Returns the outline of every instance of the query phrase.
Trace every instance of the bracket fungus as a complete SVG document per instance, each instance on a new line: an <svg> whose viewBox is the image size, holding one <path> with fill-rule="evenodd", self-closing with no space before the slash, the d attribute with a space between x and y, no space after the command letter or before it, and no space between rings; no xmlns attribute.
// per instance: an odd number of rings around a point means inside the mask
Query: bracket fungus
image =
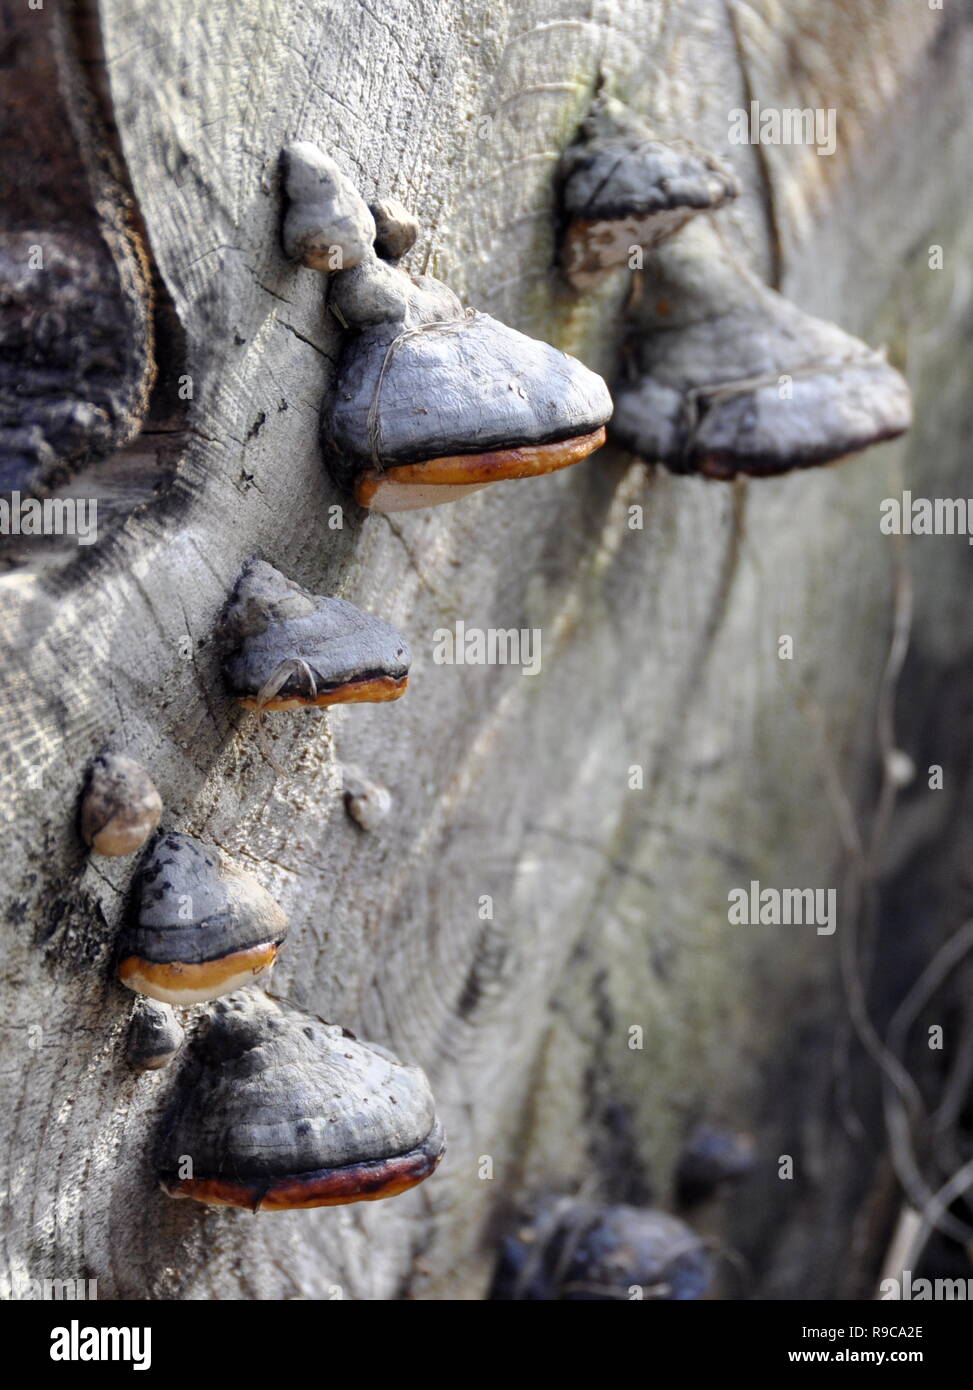
<svg viewBox="0 0 973 1390"><path fill-rule="evenodd" d="M364 831L374 831L387 816L392 806L392 795L386 787L370 778L359 768L345 764L342 768L342 783L345 805L348 813Z"/></svg>
<svg viewBox="0 0 973 1390"><path fill-rule="evenodd" d="M443 1157L445 1141L427 1079L421 1069L405 1065L383 1048L358 1040L347 1031L252 992L217 1003L178 1080L176 1100L166 1120L157 1158L159 1181L168 1195L258 1210L281 1210L334 1205L392 1197L429 1177Z"/></svg>
<svg viewBox="0 0 973 1390"><path fill-rule="evenodd" d="M690 1301L704 1297L713 1277L712 1262L703 1240L681 1220L656 1209L641 1209L625 1205L601 1205L567 1197L543 1197L531 1206L515 1233L505 1239L491 1295L494 1301L593 1301L630 1300L635 1295L643 1300Z"/></svg>
<svg viewBox="0 0 973 1390"><path fill-rule="evenodd" d="M81 804L80 829L85 843L98 854L111 857L130 855L140 848L156 828L162 812L161 798L148 773L140 764L123 755L105 753L96 758L92 765Z"/></svg>
<svg viewBox="0 0 973 1390"><path fill-rule="evenodd" d="M283 150L284 186L288 202L283 224L282 239L286 255L309 268L327 272L351 268L372 252L376 229L372 214L352 182L346 177L333 159L310 142L294 142Z"/></svg>
<svg viewBox="0 0 973 1390"><path fill-rule="evenodd" d="M394 264L415 242L419 226L405 208L391 198L369 206L331 158L306 141L284 149L285 189L289 201L283 227L284 250L303 264L333 274L330 304L346 331L333 399L322 420L322 441L338 480L352 488L360 505L391 513L449 502L496 481L541 475L576 463L602 445L612 404L605 382L574 359L475 311L464 311L458 297L433 277L412 277Z"/></svg>
<svg viewBox="0 0 973 1390"><path fill-rule="evenodd" d="M647 259L631 319L628 347L630 371L616 389L612 438L648 463L661 462L672 470L730 480L739 473L767 476L831 461L904 433L911 425L911 399L906 381L880 354L831 323L810 316L729 258L714 227L697 222L656 248Z"/></svg>
<svg viewBox="0 0 973 1390"><path fill-rule="evenodd" d="M350 329L345 336L332 403L323 418L323 440L337 479L351 488L360 505L391 513L450 502L498 481L544 475L580 461L603 444L612 401L603 380L569 355L510 328L486 314L465 310L454 293L432 277L415 277L375 257L334 279L331 302Z"/></svg>
<svg viewBox="0 0 973 1390"><path fill-rule="evenodd" d="M165 1003L181 1005L212 999L256 980L272 966L287 930L286 916L268 892L221 851L181 832L165 832L157 838L138 873L134 915L121 934L118 951L117 976L126 987Z"/></svg>
<svg viewBox="0 0 973 1390"><path fill-rule="evenodd" d="M675 1173L676 1200L681 1209L688 1210L718 1195L727 1187L742 1180L753 1171L755 1164L755 1143L751 1135L700 1122L688 1135L680 1154Z"/></svg>
<svg viewBox="0 0 973 1390"><path fill-rule="evenodd" d="M417 240L419 229L418 220L396 199L386 199L368 206L374 219L376 230L374 248L377 255L385 260L395 262L407 254Z"/></svg>
<svg viewBox="0 0 973 1390"><path fill-rule="evenodd" d="M699 213L712 211L739 194L735 177L716 157L685 139L669 142L658 139L644 123L614 98L598 97L581 128L579 140L562 155L558 175L562 223L561 262L567 278L577 290L590 289L616 266L630 265L634 248L650 248L674 233Z"/></svg>
<svg viewBox="0 0 973 1390"><path fill-rule="evenodd" d="M176 1018L171 1006L143 996L136 1000L130 1026L126 1050L127 1060L132 1067L140 1071L160 1069L168 1065L181 1047L185 1038L184 1030Z"/></svg>
<svg viewBox="0 0 973 1390"><path fill-rule="evenodd" d="M345 600L313 595L262 560L251 560L245 565L226 610L223 629L230 649L223 666L229 688L245 709L287 710L303 706L328 706L341 703L382 702L399 698L407 688L411 654L403 636L391 625L364 612Z"/></svg>

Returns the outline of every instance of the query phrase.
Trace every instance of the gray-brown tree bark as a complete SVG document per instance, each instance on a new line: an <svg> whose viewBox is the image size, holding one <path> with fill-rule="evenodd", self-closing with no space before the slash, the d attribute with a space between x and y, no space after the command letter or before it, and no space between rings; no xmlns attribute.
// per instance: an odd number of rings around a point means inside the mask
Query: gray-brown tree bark
<svg viewBox="0 0 973 1390"><path fill-rule="evenodd" d="M909 725L926 762L948 764L949 794L917 793L892 843L895 872L957 816L969 747L940 751L929 711L971 656L971 629L956 596L968 554L963 542L903 545L879 532L879 501L902 492L963 494L970 421L966 99L973 53L959 4L757 0L426 3L91 0L18 18L43 30L71 117L104 149L155 290L154 343L123 284L134 357L118 367L138 416L139 342L158 370L140 433L61 487L100 500L98 545L42 540L10 551L3 579L4 870L3 1261L8 1277L97 1279L100 1298L362 1298L478 1299L488 1290L499 1236L523 1195L543 1189L670 1205L673 1168L686 1125L702 1114L756 1134L761 1163L741 1198L706 1221L751 1267L725 1266L725 1297L870 1296L898 1208L878 1106L877 1073L850 1033L839 955L856 929L847 808L868 838L883 747L883 675L907 573L916 597ZM561 475L499 485L453 506L396 518L359 512L323 469L317 423L335 364L339 327L324 307L321 276L288 263L280 247L279 149L295 137L320 143L369 197L396 196L421 219L408 265L437 273L468 302L614 375L627 274L580 298L558 276L552 174L600 83L668 135L686 134L731 161L745 191L719 221L735 252L804 307L887 349L914 389L918 422L910 437L827 469L728 486L651 470L608 448ZM132 1001L109 967L135 864L89 857L77 835L76 805L90 761L109 742L148 767L165 802L164 823L217 844L255 873L292 919L273 990L426 1068L450 1141L443 1167L420 1189L385 1203L257 1216L169 1200L155 1186L152 1136L178 1068L137 1076L123 1059ZM278 771L222 683L215 624L243 562L256 552L314 592L340 595L401 627L415 651L410 691L399 703L264 717ZM838 933L727 924L727 893L751 882L842 887ZM837 109L837 151L727 144L728 112L750 102ZM543 632L543 670L435 665L433 633L456 622ZM339 787L346 762L391 788L393 812L371 833L347 817ZM919 968L951 924L918 915L903 925ZM28 229L42 245L63 214L38 204ZM10 44L12 64L37 62L25 40ZM33 116L20 107L14 137L30 141ZM778 1180L778 1155L794 1155L796 1180ZM929 269L929 245L945 247L945 268ZM778 659L780 636L793 637L794 661ZM37 70L37 106L54 99Z"/></svg>

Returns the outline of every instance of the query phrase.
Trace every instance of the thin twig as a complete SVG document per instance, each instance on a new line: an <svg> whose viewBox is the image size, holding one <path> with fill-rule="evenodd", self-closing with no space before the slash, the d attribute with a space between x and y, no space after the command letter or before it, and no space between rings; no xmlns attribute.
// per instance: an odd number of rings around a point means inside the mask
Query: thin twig
<svg viewBox="0 0 973 1390"><path fill-rule="evenodd" d="M914 1122L926 1112L920 1091L909 1070L881 1040L871 1020L859 958L859 926L877 918L877 894L874 877L898 790L892 773L890 755L895 749L894 711L896 690L908 649L913 605L911 578L900 552L897 565L892 636L883 672L877 719L876 736L882 758L882 782L875 819L867 850L855 810L842 782L827 732L823 712L811 694L798 684L794 686L798 706L818 736L822 757L822 776L848 859L845 901L851 905L849 929L839 934L839 962L850 1018L858 1038L882 1076L883 1109L893 1168L909 1199L935 1227L963 1243L973 1238L973 1229L937 1207L935 1196L922 1175L914 1145ZM759 558L750 551L759 572L763 570Z"/></svg>

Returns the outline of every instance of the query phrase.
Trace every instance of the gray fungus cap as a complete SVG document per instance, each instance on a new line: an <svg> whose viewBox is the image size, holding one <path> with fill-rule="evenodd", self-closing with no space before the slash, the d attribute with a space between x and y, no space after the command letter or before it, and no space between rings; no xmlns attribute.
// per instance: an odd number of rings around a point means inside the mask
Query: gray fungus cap
<svg viewBox="0 0 973 1390"><path fill-rule="evenodd" d="M324 1205L393 1195L429 1175L441 1159L444 1143L428 1081L421 1069L404 1065L387 1050L359 1040L345 1030L253 992L220 1001L194 1047L158 1149L158 1171L170 1194L241 1206L277 1208ZM191 1159L192 1179L180 1179L183 1157Z"/></svg>
<svg viewBox="0 0 973 1390"><path fill-rule="evenodd" d="M687 140L663 141L617 101L601 98L582 127L581 140L566 151L559 165L560 208L565 228L560 257L568 276L578 289L590 288L611 268L628 263L633 247L650 247L673 234L700 212L713 211L738 195L739 185L734 175L718 158Z"/></svg>
<svg viewBox="0 0 973 1390"><path fill-rule="evenodd" d="M134 910L118 941L118 979L131 988L166 1003L186 1004L230 992L271 966L287 930L286 916L266 889L220 850L184 833L169 831L158 836L145 857L136 880Z"/></svg>
<svg viewBox="0 0 973 1390"><path fill-rule="evenodd" d="M286 708L298 705L395 698L405 690L411 655L405 639L391 624L364 612L345 600L313 595L263 561L254 560L245 565L225 615L225 631L229 650L224 665L227 682L234 695L248 707Z"/></svg>
<svg viewBox="0 0 973 1390"><path fill-rule="evenodd" d="M703 1297L713 1277L713 1262L701 1237L683 1221L660 1210L622 1205L602 1205L570 1197L544 1196L536 1200L514 1234L505 1241L491 1298L508 1301L594 1301L627 1299L637 1287L645 1300L690 1301Z"/></svg>
<svg viewBox="0 0 973 1390"><path fill-rule="evenodd" d="M906 381L880 354L831 323L809 315L729 259L715 231L699 222L658 248L646 263L642 293L631 314L629 341L630 372L616 386L612 439L650 463L662 462L675 471L695 471L726 479L740 473L766 476L837 459L904 432L911 424L911 397Z"/></svg>
<svg viewBox="0 0 973 1390"><path fill-rule="evenodd" d="M347 476L372 465L387 467L438 458L549 443L589 434L606 424L613 407L604 381L580 362L548 344L519 333L484 313L467 314L453 292L427 277L410 285L403 272L386 267L388 274L400 277L398 284L386 282L390 313L396 292L406 295L407 309L394 317L374 318L347 339L340 362L332 410L325 417L323 431L339 472Z"/></svg>

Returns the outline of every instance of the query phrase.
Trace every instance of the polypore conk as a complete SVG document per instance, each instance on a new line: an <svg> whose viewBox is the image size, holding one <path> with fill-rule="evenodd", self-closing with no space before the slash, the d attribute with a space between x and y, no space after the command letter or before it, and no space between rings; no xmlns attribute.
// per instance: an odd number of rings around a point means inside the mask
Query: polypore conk
<svg viewBox="0 0 973 1390"><path fill-rule="evenodd" d="M342 769L342 780L346 807L350 816L365 830L374 830L387 817L392 805L392 796L387 788L371 779L358 768L346 765Z"/></svg>
<svg viewBox="0 0 973 1390"><path fill-rule="evenodd" d="M902 434L911 425L911 399L907 383L884 357L831 323L811 317L728 257L717 232L709 225L698 221L655 249L646 260L642 289L632 310L628 376L616 387L612 439L649 463L662 462L673 470L727 479L739 474L772 475L833 460Z"/></svg>
<svg viewBox="0 0 973 1390"><path fill-rule="evenodd" d="M728 1186L748 1176L755 1166L755 1143L751 1135L700 1122L688 1135L680 1154L675 1175L676 1198L680 1207L688 1210L716 1196Z"/></svg>
<svg viewBox="0 0 973 1390"><path fill-rule="evenodd" d="M99 756L93 762L81 804L80 827L84 842L98 854L114 857L130 855L142 846L157 826L162 810L161 798L148 773L140 764L123 755L107 753Z"/></svg>
<svg viewBox="0 0 973 1390"><path fill-rule="evenodd" d="M739 194L736 178L717 158L686 140L666 142L656 138L648 127L614 99L599 97L582 127L579 141L565 152L558 167L563 234L561 260L567 277L577 289L589 289L615 267L631 264L634 249L652 247L675 232L700 212L712 211Z"/></svg>
<svg viewBox="0 0 973 1390"><path fill-rule="evenodd" d="M403 636L391 625L364 612L345 600L313 595L262 560L251 560L245 565L225 614L225 636L230 649L223 666L228 686L244 708L277 710L358 702L383 702L399 698L406 691L411 654Z"/></svg>
<svg viewBox="0 0 973 1390"><path fill-rule="evenodd" d="M135 1002L128 1037L126 1053L129 1064L137 1070L154 1070L166 1067L183 1045L185 1034L171 1007L148 997L140 997Z"/></svg>
<svg viewBox="0 0 973 1390"><path fill-rule="evenodd" d="M645 1300L690 1301L703 1297L712 1279L712 1262L701 1238L683 1222L661 1211L622 1205L604 1206L569 1198L545 1198L539 1199L525 1215L516 1233L505 1240L491 1296L494 1300L558 1301L592 1301L629 1300L637 1287Z"/></svg>
<svg viewBox="0 0 973 1390"><path fill-rule="evenodd" d="M376 225L375 250L378 256L385 260L395 262L407 254L417 240L419 229L418 220L396 199L386 199L368 206Z"/></svg>
<svg viewBox="0 0 973 1390"><path fill-rule="evenodd" d="M569 355L507 327L486 314L467 312L449 288L429 276L416 278L375 258L334 279L332 303L350 330L345 336L331 408L322 416L323 443L335 473L362 505L391 513L450 502L497 481L542 475L580 461L604 442L604 426L611 413L611 398L603 380Z"/></svg>
<svg viewBox="0 0 973 1390"><path fill-rule="evenodd" d="M286 916L268 892L221 851L186 834L168 831L158 837L140 868L136 885L134 912L119 941L117 975L127 987L165 1003L181 1005L212 999L255 981L272 966L287 930Z"/></svg>
<svg viewBox="0 0 973 1390"><path fill-rule="evenodd" d="M283 227L283 245L289 257L312 269L327 272L351 268L371 254L376 232L375 222L367 205L352 182L344 175L334 160L310 142L291 143L283 152L284 186L288 201Z"/></svg>
<svg viewBox="0 0 973 1390"><path fill-rule="evenodd" d="M419 1068L404 1065L386 1050L357 1039L345 1030L250 992L215 1005L207 1028L194 1042L186 1072L180 1075L175 1107L166 1120L156 1162L161 1185L168 1195L259 1210L306 1208L380 1199L405 1191L431 1175L443 1156L445 1141L427 1079Z"/></svg>

